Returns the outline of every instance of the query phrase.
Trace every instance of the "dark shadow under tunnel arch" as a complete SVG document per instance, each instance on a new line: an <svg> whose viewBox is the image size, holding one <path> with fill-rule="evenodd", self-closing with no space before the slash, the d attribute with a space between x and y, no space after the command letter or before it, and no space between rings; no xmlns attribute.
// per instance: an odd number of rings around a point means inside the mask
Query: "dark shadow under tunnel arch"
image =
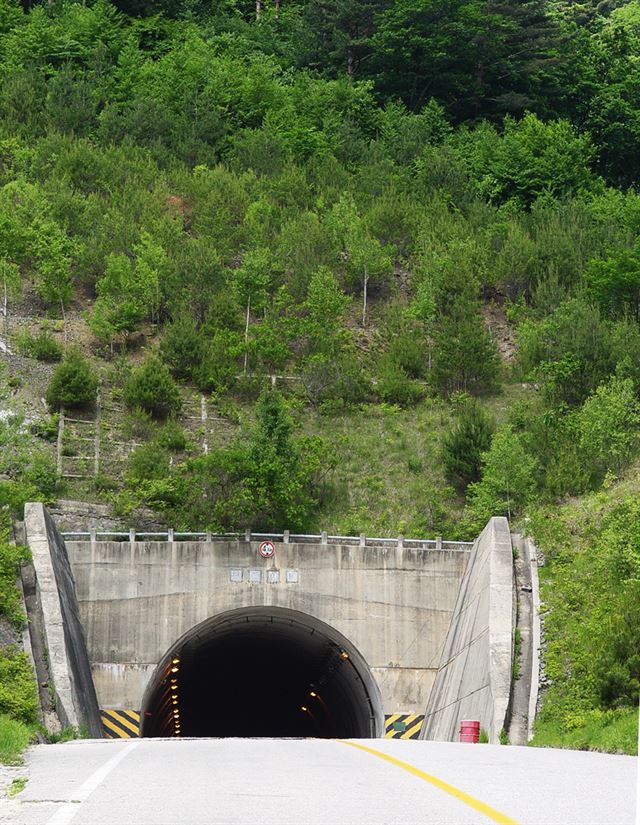
<svg viewBox="0 0 640 825"><path fill-rule="evenodd" d="M366 738L382 736L383 716L380 691L364 658L344 636L325 623L305 613L282 608L262 606L232 610L208 619L183 636L162 659L146 691L142 709L142 736L225 737L278 737Z"/></svg>

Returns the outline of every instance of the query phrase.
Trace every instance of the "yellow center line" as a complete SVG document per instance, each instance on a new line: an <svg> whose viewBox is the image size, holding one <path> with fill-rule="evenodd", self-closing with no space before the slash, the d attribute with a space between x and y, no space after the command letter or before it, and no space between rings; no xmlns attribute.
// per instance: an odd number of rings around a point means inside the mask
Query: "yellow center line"
<svg viewBox="0 0 640 825"><path fill-rule="evenodd" d="M341 743L366 752L401 768L447 793L501 825L519 825L516 821L488 805L440 779L381 751L347 740L335 740Z"/></svg>

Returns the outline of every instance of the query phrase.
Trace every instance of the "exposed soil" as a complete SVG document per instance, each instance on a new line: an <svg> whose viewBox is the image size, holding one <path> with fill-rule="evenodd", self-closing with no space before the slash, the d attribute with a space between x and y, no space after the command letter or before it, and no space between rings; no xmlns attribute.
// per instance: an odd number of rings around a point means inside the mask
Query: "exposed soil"
<svg viewBox="0 0 640 825"><path fill-rule="evenodd" d="M517 346L513 329L507 318L505 313L502 307L494 303L482 304L481 311L485 325L495 342L501 358L506 364L512 364L515 359L517 351Z"/></svg>

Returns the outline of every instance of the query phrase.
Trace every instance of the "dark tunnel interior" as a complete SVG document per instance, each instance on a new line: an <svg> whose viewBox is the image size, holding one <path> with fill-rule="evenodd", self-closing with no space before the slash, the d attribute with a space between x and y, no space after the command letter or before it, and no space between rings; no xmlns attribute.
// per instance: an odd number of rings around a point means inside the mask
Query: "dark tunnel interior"
<svg viewBox="0 0 640 825"><path fill-rule="evenodd" d="M228 613L200 625L176 646L160 665L148 691L143 710L142 736L367 738L378 736L382 717L379 693L369 669L357 650L343 637L324 623L295 611L273 608L250 608Z"/></svg>

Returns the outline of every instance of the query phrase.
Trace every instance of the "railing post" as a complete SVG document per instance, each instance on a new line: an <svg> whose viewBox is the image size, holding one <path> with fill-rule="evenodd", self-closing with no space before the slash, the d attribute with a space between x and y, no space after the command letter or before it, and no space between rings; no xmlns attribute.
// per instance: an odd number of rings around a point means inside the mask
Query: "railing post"
<svg viewBox="0 0 640 825"><path fill-rule="evenodd" d="M129 542L133 545L136 541L136 533L135 528L130 528L129 533Z"/></svg>
<svg viewBox="0 0 640 825"><path fill-rule="evenodd" d="M251 540L251 528L246 528L245 531L245 540L246 542L250 542Z"/></svg>
<svg viewBox="0 0 640 825"><path fill-rule="evenodd" d="M404 540L404 536L398 536L397 542L397 546L398 550L402 550L403 548Z"/></svg>
<svg viewBox="0 0 640 825"><path fill-rule="evenodd" d="M212 543L212 534L209 530L206 534L206 542L210 543L211 541Z"/></svg>
<svg viewBox="0 0 640 825"><path fill-rule="evenodd" d="M97 532L96 527L92 527L89 529L90 541L91 545L95 545L96 541L96 536Z"/></svg>
<svg viewBox="0 0 640 825"><path fill-rule="evenodd" d="M284 530L283 537L283 543L288 544L290 541L290 531L288 530Z"/></svg>
<svg viewBox="0 0 640 825"><path fill-rule="evenodd" d="M442 549L442 545L443 541L442 536L437 536L436 539L436 551L441 551Z"/></svg>
<svg viewBox="0 0 640 825"><path fill-rule="evenodd" d="M359 539L359 547L363 549L366 545L366 538L365 534L360 534Z"/></svg>
<svg viewBox="0 0 640 825"><path fill-rule="evenodd" d="M167 539L169 543L173 543L174 541L174 529L172 528L168 528L167 535Z"/></svg>
<svg viewBox="0 0 640 825"><path fill-rule="evenodd" d="M326 545L327 543L327 533L326 531L322 531L321 534L321 543L322 545Z"/></svg>

